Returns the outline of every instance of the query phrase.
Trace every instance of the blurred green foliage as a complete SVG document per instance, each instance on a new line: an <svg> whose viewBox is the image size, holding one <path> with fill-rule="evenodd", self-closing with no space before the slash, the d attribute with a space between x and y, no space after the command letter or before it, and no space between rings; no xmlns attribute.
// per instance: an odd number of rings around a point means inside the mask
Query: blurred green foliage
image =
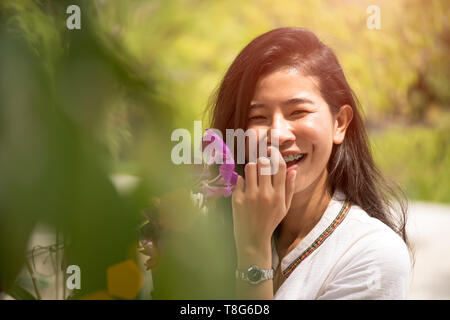
<svg viewBox="0 0 450 320"><path fill-rule="evenodd" d="M0 292L12 286L25 260L24 255L30 235L37 223L47 223L60 231L68 245L67 259L81 266L84 286L78 296L105 288L105 271L108 266L128 258L130 249L137 241L137 227L142 209L148 206L148 201L190 181L183 168L172 165L170 161L170 134L174 128L183 127L193 131L193 120L208 119L204 111L209 99L235 56L253 38L273 28L285 26L301 26L313 31L336 52L352 87L360 100L370 132L375 156L383 171L403 186L412 199L450 202L449 48L450 44L449 1L376 1L381 10L381 30L368 30L366 9L373 1L257 0L253 1L221 0L212 1L190 0L77 0L7 0L0 2ZM223 298L231 295L233 253L230 244L229 208L224 204L215 215L198 220L196 234L172 233L165 242L167 251L155 276L155 298ZM132 173L140 178L137 188L129 194L120 194L110 180L112 173ZM81 30L67 30L66 25L66 7L77 3L81 9ZM208 265L204 257L213 257Z"/></svg>
<svg viewBox="0 0 450 320"><path fill-rule="evenodd" d="M150 187L143 183L130 195L120 196L109 179L110 157L103 141L105 122L115 99L133 99L134 105L141 108L141 115L147 115L146 125L152 128L146 130L145 135L164 134L170 120L170 112L153 94L151 78L143 76L121 48L104 38L96 21L94 8L90 1L80 1L83 11L83 30L72 32L65 28L66 9L70 1L8 1L0 4L0 107L0 291L8 290L23 265L28 239L36 223L47 223L56 229L69 249L65 252L68 263L78 264L83 272L83 288L77 293L81 295L106 287L105 271L107 267L129 257L130 248L136 245L140 209L146 205ZM162 165L150 173L153 182L167 180L161 176ZM152 141L147 141L148 148L154 147ZM154 154L156 164L159 154Z"/></svg>
<svg viewBox="0 0 450 320"><path fill-rule="evenodd" d="M142 212L154 198L188 182L184 169L173 165L170 160L170 134L174 127L173 120L176 116L172 101L159 91L157 60L142 65L113 33L101 24L101 2L77 1L82 10L82 30L67 30L66 25L66 9L72 1L30 1L1 1L0 8L0 256L0 293L7 292L14 297L31 297L22 286L23 280L16 278L27 261L28 242L37 224L45 224L56 230L56 241L65 245L63 264L56 267L64 274L66 265L75 264L81 268L81 289L73 291L71 298L80 298L106 289L106 268L127 259L137 259L138 228L143 218ZM174 252L188 252L160 274L154 274L158 286L156 297L212 298L225 295L229 277L224 283L217 272L200 268L185 268L201 263L204 254L221 243L231 248L233 239L215 240L215 234L223 232L223 224L218 231L206 226L198 232L202 239L187 237L169 229L168 239L184 239L167 246L160 262L165 266ZM111 174L115 172L115 164L122 161L122 156L132 163L135 173L139 178L138 185L124 194L112 183ZM222 252L219 258L215 253L214 263L229 271L222 259L232 260ZM202 280L206 272L222 286ZM172 281L179 275L192 282Z"/></svg>
<svg viewBox="0 0 450 320"><path fill-rule="evenodd" d="M377 132L372 135L372 146L375 154L375 158L377 162L386 174L404 188L408 194L413 199L418 199L436 202L443 202L450 203L450 136L449 132L450 124L450 117L443 119L441 125L432 130L422 126L414 126L407 128L395 127L383 132Z"/></svg>

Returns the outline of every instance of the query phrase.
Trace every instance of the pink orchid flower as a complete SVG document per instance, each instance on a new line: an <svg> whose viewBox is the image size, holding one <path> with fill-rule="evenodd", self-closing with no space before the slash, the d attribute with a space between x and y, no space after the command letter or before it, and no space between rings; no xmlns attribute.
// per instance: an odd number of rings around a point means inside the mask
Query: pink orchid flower
<svg viewBox="0 0 450 320"><path fill-rule="evenodd" d="M226 197L230 196L237 182L238 175L235 171L235 162L232 153L226 144L218 134L212 130L207 129L202 141L203 150L208 166L220 164L219 171L219 175L212 179L201 182L204 196L209 199L216 199L222 196ZM214 142L214 148L206 148L212 151L208 154L205 148Z"/></svg>

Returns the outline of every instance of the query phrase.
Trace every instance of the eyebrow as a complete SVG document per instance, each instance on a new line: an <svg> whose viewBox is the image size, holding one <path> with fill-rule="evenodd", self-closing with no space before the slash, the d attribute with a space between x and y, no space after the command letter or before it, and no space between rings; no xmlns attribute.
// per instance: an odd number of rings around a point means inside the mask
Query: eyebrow
<svg viewBox="0 0 450 320"><path fill-rule="evenodd" d="M313 104L313 101L309 99L305 98L293 98L280 103L284 106L290 105L305 104ZM266 105L262 103L253 103L250 105L250 109L254 109L261 108L265 107Z"/></svg>

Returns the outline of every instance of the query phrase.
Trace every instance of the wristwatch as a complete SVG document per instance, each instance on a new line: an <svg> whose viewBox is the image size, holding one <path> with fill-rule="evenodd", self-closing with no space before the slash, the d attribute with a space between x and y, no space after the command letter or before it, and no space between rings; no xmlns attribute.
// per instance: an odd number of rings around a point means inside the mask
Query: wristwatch
<svg viewBox="0 0 450 320"><path fill-rule="evenodd" d="M246 281L252 284L257 284L265 280L268 280L273 279L273 275L274 271L273 269L262 269L255 265L254 265L247 269L248 270L242 271L237 269L236 272L236 278L242 280Z"/></svg>

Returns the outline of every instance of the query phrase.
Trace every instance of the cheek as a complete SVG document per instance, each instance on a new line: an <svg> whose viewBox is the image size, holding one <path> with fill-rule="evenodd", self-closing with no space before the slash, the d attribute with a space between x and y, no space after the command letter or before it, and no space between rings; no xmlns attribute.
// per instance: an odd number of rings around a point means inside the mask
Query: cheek
<svg viewBox="0 0 450 320"><path fill-rule="evenodd" d="M305 119L298 126L296 132L297 137L300 141L300 145L303 146L302 139L305 144L304 147L308 147L307 152L312 152L329 153L326 151L331 151L333 140L332 128L328 119L322 119L318 117L312 117Z"/></svg>
<svg viewBox="0 0 450 320"><path fill-rule="evenodd" d="M326 121L318 121L315 119L311 119L303 122L301 126L299 125L296 130L297 140L297 144L306 152L308 152L309 159L307 159L303 168L297 176L295 193L301 192L310 186L315 181L319 178L326 168L331 154L333 144L331 128Z"/></svg>

